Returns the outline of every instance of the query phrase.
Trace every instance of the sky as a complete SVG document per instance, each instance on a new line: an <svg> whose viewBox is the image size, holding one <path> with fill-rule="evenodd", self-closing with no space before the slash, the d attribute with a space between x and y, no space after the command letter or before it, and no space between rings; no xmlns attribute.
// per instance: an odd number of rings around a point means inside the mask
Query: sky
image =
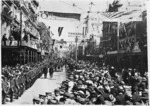
<svg viewBox="0 0 150 106"><path fill-rule="evenodd" d="M75 11L79 10L82 12L80 13L85 13L89 10L89 6L91 5L89 5L91 1L95 4L94 5L92 8L93 8L93 11L105 11L107 7L107 4L108 0L39 0L39 1L41 5L41 9L44 10L50 10L48 11L54 10L54 11L58 10L67 11L71 11L71 10L75 12ZM73 4L74 2L76 6L75 5L74 9L70 7L74 7L72 6ZM113 1L114 0L109 0L109 2Z"/></svg>

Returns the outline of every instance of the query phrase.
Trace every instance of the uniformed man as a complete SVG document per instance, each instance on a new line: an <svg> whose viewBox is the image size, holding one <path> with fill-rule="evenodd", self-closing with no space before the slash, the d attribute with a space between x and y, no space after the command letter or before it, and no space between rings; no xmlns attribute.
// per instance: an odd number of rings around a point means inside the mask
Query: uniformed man
<svg viewBox="0 0 150 106"><path fill-rule="evenodd" d="M51 79L53 77L54 69L53 70L53 65L51 65L49 69L49 74Z"/></svg>
<svg viewBox="0 0 150 106"><path fill-rule="evenodd" d="M43 67L44 78L47 78L47 74L48 70L47 69L47 65L45 65L44 69Z"/></svg>

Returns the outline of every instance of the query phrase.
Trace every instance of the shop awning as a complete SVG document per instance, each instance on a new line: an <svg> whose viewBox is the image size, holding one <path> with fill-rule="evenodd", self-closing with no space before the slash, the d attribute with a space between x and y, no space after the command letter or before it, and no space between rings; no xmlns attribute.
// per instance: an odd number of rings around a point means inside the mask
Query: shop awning
<svg viewBox="0 0 150 106"><path fill-rule="evenodd" d="M107 54L117 54L119 52L117 51L111 51L107 52Z"/></svg>
<svg viewBox="0 0 150 106"><path fill-rule="evenodd" d="M111 40L111 37L106 37L108 38L104 37L106 38L101 38L101 42L106 42Z"/></svg>

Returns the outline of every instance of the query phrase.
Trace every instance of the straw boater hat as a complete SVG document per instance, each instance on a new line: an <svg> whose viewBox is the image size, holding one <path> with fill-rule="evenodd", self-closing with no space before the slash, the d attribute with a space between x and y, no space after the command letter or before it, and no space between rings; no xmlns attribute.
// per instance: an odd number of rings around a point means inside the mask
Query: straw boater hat
<svg viewBox="0 0 150 106"><path fill-rule="evenodd" d="M111 101L112 102L114 103L116 100L116 98L111 94L110 93L109 98Z"/></svg>

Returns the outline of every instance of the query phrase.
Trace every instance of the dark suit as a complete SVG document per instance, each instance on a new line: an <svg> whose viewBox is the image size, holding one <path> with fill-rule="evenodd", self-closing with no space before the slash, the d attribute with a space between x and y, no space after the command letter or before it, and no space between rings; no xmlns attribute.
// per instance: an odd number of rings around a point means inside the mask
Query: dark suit
<svg viewBox="0 0 150 106"><path fill-rule="evenodd" d="M118 94L118 96L116 96L116 100L115 104L118 105L125 105L126 101L125 100L125 95L123 94Z"/></svg>
<svg viewBox="0 0 150 106"><path fill-rule="evenodd" d="M141 97L138 95L140 94L134 93L132 97L132 101L134 105L138 102L139 104L141 101Z"/></svg>
<svg viewBox="0 0 150 106"><path fill-rule="evenodd" d="M98 105L99 104L105 104L105 100L103 96L101 95L99 97L98 95L96 102L94 103Z"/></svg>
<svg viewBox="0 0 150 106"><path fill-rule="evenodd" d="M48 70L47 71L47 67L46 65L43 69L44 77L47 78L47 74Z"/></svg>
<svg viewBox="0 0 150 106"><path fill-rule="evenodd" d="M53 67L51 67L49 68L49 72L51 79L53 77L53 73L54 73Z"/></svg>

